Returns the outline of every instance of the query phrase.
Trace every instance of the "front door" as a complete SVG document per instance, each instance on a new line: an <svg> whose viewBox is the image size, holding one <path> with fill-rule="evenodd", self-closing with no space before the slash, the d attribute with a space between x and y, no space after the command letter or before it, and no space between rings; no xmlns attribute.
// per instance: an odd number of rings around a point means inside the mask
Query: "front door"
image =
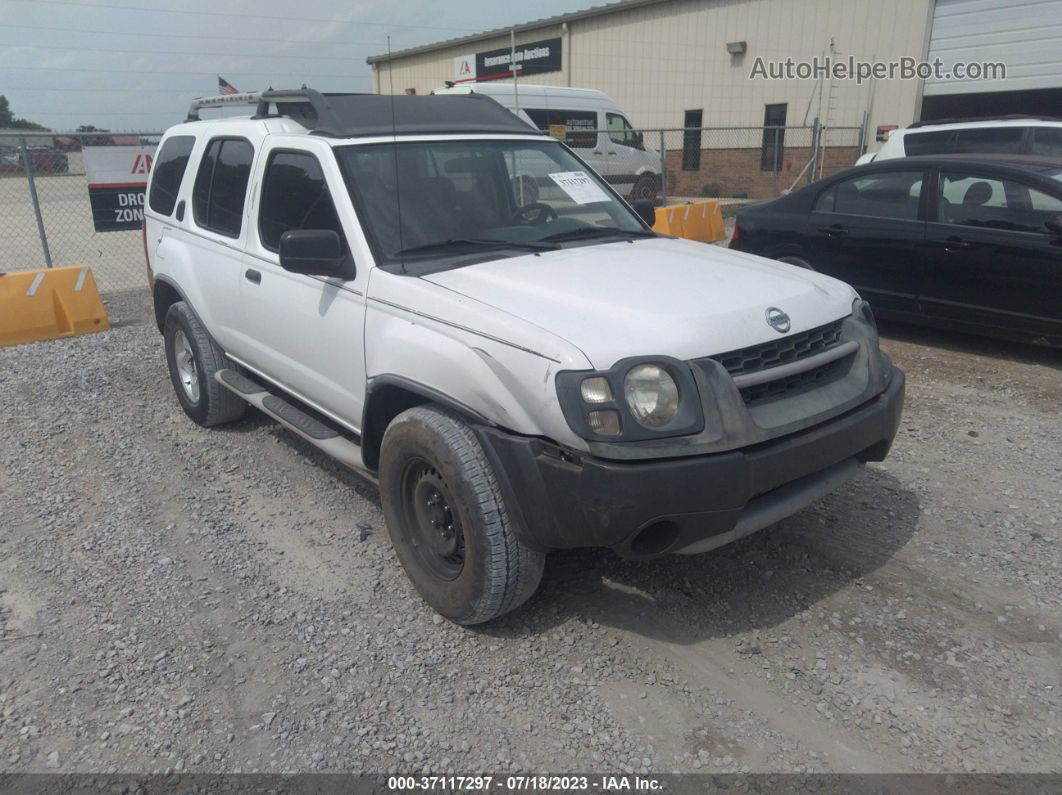
<svg viewBox="0 0 1062 795"><path fill-rule="evenodd" d="M881 171L835 183L819 194L809 218L810 263L815 269L848 282L877 309L895 316L915 317L918 313L918 296L922 282L925 227L922 203L923 170L909 169Z"/></svg>
<svg viewBox="0 0 1062 795"><path fill-rule="evenodd" d="M927 276L923 294L924 312L941 319L972 325L995 326L1024 335L1062 337L1062 241L1044 225L1051 217L1062 217L1062 189L1049 193L1013 179L971 169L942 170L937 188L936 205L927 228Z"/></svg>
<svg viewBox="0 0 1062 795"><path fill-rule="evenodd" d="M281 269L277 252L281 235L288 230L323 229L336 230L348 254L356 260L363 244L335 159L326 143L316 141L300 142L298 148L285 146L283 140L269 140L256 173L257 191L253 229L242 268L241 293L245 319L241 344L243 363L317 409L357 430L360 423L364 397L365 370L364 353L365 288L368 278L368 261L350 281L292 273ZM350 240L356 236L357 244L352 251Z"/></svg>

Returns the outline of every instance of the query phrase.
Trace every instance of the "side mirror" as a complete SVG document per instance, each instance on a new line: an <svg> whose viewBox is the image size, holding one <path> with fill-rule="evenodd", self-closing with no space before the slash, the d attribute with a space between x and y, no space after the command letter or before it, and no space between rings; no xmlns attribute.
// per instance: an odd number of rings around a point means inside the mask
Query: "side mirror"
<svg viewBox="0 0 1062 795"><path fill-rule="evenodd" d="M641 132L633 132L633 147L640 150L644 150L644 134Z"/></svg>
<svg viewBox="0 0 1062 795"><path fill-rule="evenodd" d="M1044 220L1043 224L1047 231L1056 237L1062 238L1062 213L1049 216Z"/></svg>
<svg viewBox="0 0 1062 795"><path fill-rule="evenodd" d="M654 226L656 219L656 209L654 204L651 200L645 199L639 199L632 202L632 207L641 219L650 227Z"/></svg>
<svg viewBox="0 0 1062 795"><path fill-rule="evenodd" d="M281 267L290 272L314 276L338 277L348 279L353 277L354 269L349 257L343 253L340 237L334 230L290 230L282 234L279 244L279 259Z"/></svg>

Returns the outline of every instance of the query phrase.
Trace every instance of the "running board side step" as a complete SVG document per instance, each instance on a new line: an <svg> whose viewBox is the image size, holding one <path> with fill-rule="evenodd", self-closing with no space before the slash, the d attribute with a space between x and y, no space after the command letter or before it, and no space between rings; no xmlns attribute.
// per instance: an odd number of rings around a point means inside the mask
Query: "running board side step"
<svg viewBox="0 0 1062 795"><path fill-rule="evenodd" d="M222 369L215 374L216 380L225 387L331 457L375 483L378 479L364 465L360 446L344 437L332 427L321 422L287 401L271 393L265 386L242 374L230 369Z"/></svg>

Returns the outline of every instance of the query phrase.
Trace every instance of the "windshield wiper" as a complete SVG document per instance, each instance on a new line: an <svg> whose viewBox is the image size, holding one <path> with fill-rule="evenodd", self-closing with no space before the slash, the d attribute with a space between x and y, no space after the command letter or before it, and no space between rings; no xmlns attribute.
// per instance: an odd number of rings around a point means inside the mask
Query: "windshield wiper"
<svg viewBox="0 0 1062 795"><path fill-rule="evenodd" d="M626 230L618 228L586 227L557 233L545 236L542 240L547 241L556 241L591 237L614 236L627 236L640 238L647 237L656 237L657 233L646 230Z"/></svg>
<svg viewBox="0 0 1062 795"><path fill-rule="evenodd" d="M403 249L396 252L391 256L401 256L466 245L487 246L498 248L516 248L534 251L547 250L556 250L560 247L553 243L529 241L513 241L482 239L449 239Z"/></svg>

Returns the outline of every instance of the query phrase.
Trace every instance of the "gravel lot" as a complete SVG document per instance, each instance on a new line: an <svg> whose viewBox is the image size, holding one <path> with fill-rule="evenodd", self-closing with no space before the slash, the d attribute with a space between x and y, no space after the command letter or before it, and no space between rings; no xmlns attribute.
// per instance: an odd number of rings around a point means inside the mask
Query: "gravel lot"
<svg viewBox="0 0 1062 795"><path fill-rule="evenodd" d="M0 754L0 771L507 771L1060 771L1060 505L1062 501L1062 364L1055 353L900 328L887 329L885 346L908 375L908 409L892 456L822 502L766 532L705 556L628 564L607 551L552 554L542 588L529 604L495 624L470 631L441 621L417 599L390 548L375 490L259 414L212 432L190 424L176 404L143 294L112 298L112 332L0 351Z"/></svg>

